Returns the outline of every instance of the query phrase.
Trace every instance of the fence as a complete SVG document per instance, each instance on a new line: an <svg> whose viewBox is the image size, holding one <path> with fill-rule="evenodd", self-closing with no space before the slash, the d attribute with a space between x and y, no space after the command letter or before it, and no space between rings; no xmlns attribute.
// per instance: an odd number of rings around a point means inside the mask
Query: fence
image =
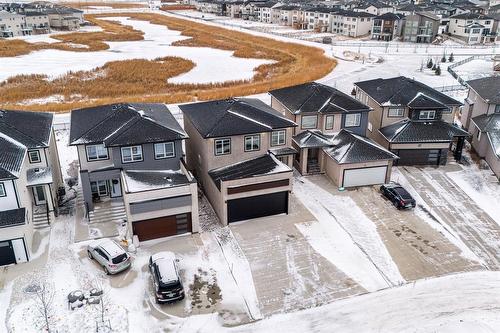
<svg viewBox="0 0 500 333"><path fill-rule="evenodd" d="M491 53L488 55L477 55L471 56L467 58L457 62L449 66L448 66L447 70L459 83L465 87L469 87L468 86L465 80L456 73L454 69L455 68L471 61L475 59L487 59L492 57Z"/></svg>

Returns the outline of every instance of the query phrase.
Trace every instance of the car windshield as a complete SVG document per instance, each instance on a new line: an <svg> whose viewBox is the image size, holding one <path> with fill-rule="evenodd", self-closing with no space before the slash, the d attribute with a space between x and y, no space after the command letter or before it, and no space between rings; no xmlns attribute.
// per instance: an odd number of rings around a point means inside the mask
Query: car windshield
<svg viewBox="0 0 500 333"><path fill-rule="evenodd" d="M118 256L113 258L112 261L113 264L118 264L126 260L127 259L127 255L128 254L124 253Z"/></svg>
<svg viewBox="0 0 500 333"><path fill-rule="evenodd" d="M159 286L159 291L168 291L180 288L182 287L180 282L178 281L166 283L164 283L160 281Z"/></svg>
<svg viewBox="0 0 500 333"><path fill-rule="evenodd" d="M401 187L395 187L394 190L402 199L412 199L411 195L403 188Z"/></svg>

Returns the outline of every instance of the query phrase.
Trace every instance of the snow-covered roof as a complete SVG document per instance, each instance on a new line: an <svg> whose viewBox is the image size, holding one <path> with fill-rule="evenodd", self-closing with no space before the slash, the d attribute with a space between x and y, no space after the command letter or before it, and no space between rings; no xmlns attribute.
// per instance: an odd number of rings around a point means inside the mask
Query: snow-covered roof
<svg viewBox="0 0 500 333"><path fill-rule="evenodd" d="M53 182L52 173L52 171L50 167L45 167L43 168L32 168L27 170L27 186L32 186L36 185L49 184Z"/></svg>
<svg viewBox="0 0 500 333"><path fill-rule="evenodd" d="M162 189L176 186L180 186L190 184L190 182L186 175L180 170L128 170L122 171L125 181L125 192L130 193Z"/></svg>

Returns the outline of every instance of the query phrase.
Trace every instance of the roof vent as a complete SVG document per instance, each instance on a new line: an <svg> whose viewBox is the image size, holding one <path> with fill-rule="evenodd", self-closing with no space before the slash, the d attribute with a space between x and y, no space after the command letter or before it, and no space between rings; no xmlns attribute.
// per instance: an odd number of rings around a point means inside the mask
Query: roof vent
<svg viewBox="0 0 500 333"><path fill-rule="evenodd" d="M112 107L113 112L114 111L119 109L119 105L117 104L113 104Z"/></svg>

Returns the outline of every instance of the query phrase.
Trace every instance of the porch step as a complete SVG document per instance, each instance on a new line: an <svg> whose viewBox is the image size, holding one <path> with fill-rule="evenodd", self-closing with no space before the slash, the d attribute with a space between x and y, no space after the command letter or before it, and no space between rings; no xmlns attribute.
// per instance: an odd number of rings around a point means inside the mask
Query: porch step
<svg viewBox="0 0 500 333"><path fill-rule="evenodd" d="M42 229L50 227L50 214L48 217L47 214L45 212L41 212L39 213L33 213L33 215L32 222L35 230Z"/></svg>
<svg viewBox="0 0 500 333"><path fill-rule="evenodd" d="M118 223L122 222L123 220L127 218L125 207L123 203L115 202L117 203L112 203L111 207L104 208L100 208L96 207L93 211L89 212L89 223L115 222Z"/></svg>
<svg viewBox="0 0 500 333"><path fill-rule="evenodd" d="M321 169L317 160L309 160L307 164L307 172L308 174L312 174L321 173Z"/></svg>

